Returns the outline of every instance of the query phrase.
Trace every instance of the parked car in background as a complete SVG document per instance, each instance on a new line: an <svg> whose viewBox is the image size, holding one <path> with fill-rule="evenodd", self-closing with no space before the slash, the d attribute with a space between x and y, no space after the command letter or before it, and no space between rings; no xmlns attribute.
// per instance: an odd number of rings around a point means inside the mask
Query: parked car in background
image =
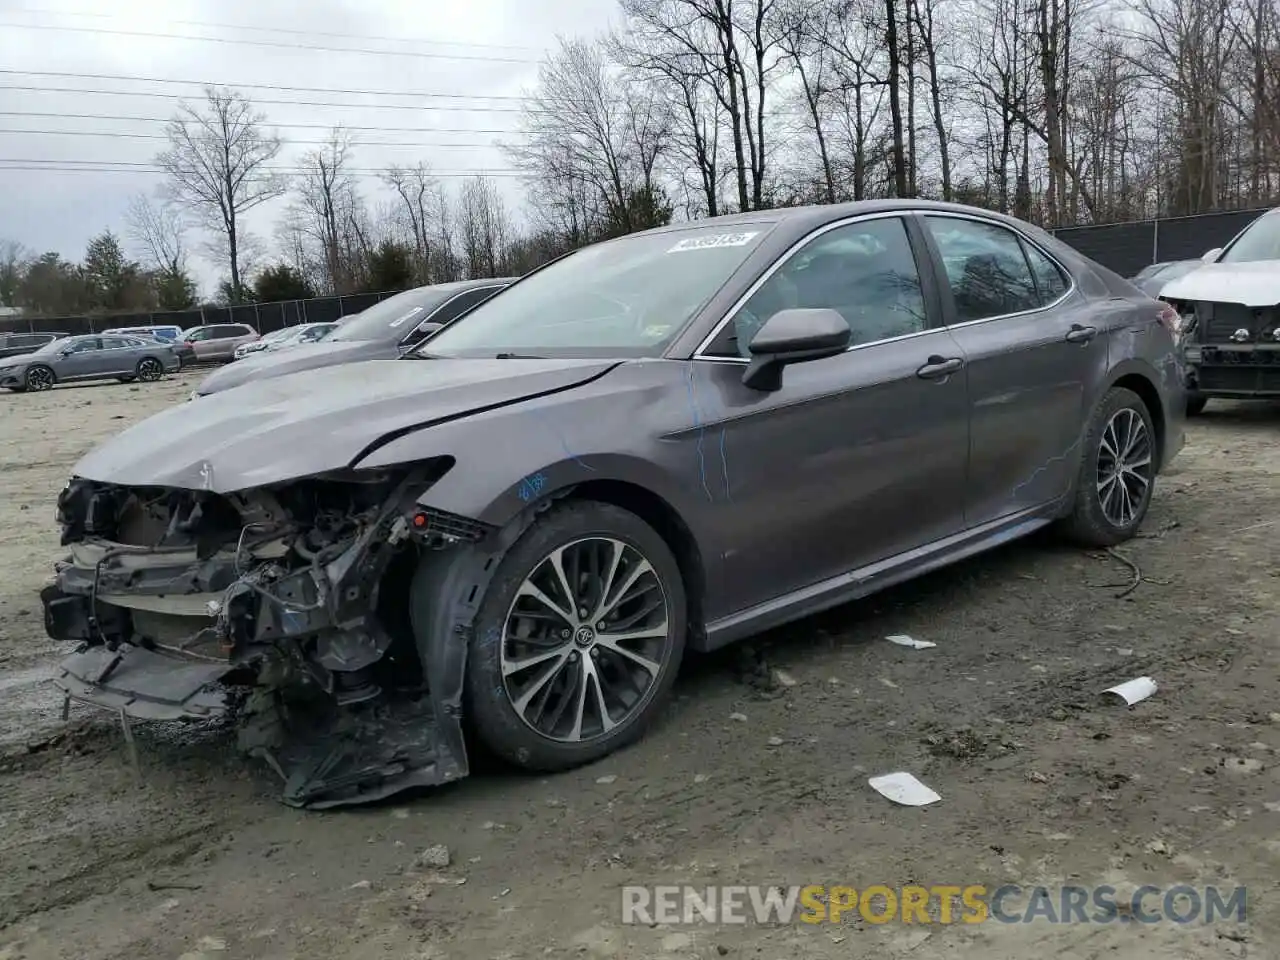
<svg viewBox="0 0 1280 960"><path fill-rule="evenodd" d="M176 372L181 367L172 347L150 338L100 335L86 335L58 339L27 355L0 360L0 387L18 391L44 391L61 382L114 379L129 383L135 379L148 382L159 380L166 373Z"/></svg>
<svg viewBox="0 0 1280 960"><path fill-rule="evenodd" d="M576 251L533 271L396 361L368 361L259 381L156 414L80 459L57 507L67 558L42 596L49 635L77 646L55 681L69 694L139 716L212 716L242 702L226 685L259 684L242 713L253 750L284 779L286 803L317 807L382 800L398 790L454 782L469 771L467 730L490 752L528 770L562 770L595 761L636 740L664 709L686 650L707 651L880 590L1057 523L1074 542L1104 548L1136 535L1161 472L1183 445L1183 386L1170 309L1037 227L976 208L905 199L755 211L631 234Z"/></svg>
<svg viewBox="0 0 1280 960"><path fill-rule="evenodd" d="M284 328L262 336L259 340L237 347L234 356L237 360L256 353L269 352L276 352L283 349L319 342L340 325L336 322L301 324Z"/></svg>
<svg viewBox="0 0 1280 960"><path fill-rule="evenodd" d="M102 335L117 335L151 337L166 343L175 343L181 339L183 332L181 327L170 325L152 325L109 329L102 331Z"/></svg>
<svg viewBox="0 0 1280 960"><path fill-rule="evenodd" d="M22 333L0 334L0 360L33 352L60 338L65 338L67 334L61 333L41 332L39 333Z"/></svg>
<svg viewBox="0 0 1280 960"><path fill-rule="evenodd" d="M192 399L220 392L253 380L280 376L299 371L372 359L393 359L512 283L514 278L497 278L431 285L399 293L359 313L342 319L325 338L304 350L268 351L244 359L207 377L192 395Z"/></svg>
<svg viewBox="0 0 1280 960"><path fill-rule="evenodd" d="M1158 297L1166 284L1205 265L1202 259L1156 263L1146 267L1132 278L1133 283L1152 297Z"/></svg>
<svg viewBox="0 0 1280 960"><path fill-rule="evenodd" d="M249 355L265 351L272 343L289 337L291 328L285 327L260 336L257 340L241 343L233 351L233 360L239 360Z"/></svg>
<svg viewBox="0 0 1280 960"><path fill-rule="evenodd" d="M1181 318L1184 359L1187 367L1187 414L1200 414L1210 398L1273 399L1280 397L1280 208L1266 212L1237 234L1225 247L1207 251L1199 268L1165 285L1159 295L1177 310Z"/></svg>
<svg viewBox="0 0 1280 960"><path fill-rule="evenodd" d="M228 362L233 359L236 348L243 344L253 342L260 338L258 332L248 324L232 323L230 324L213 324L192 328L183 333L182 340L192 346L195 362Z"/></svg>

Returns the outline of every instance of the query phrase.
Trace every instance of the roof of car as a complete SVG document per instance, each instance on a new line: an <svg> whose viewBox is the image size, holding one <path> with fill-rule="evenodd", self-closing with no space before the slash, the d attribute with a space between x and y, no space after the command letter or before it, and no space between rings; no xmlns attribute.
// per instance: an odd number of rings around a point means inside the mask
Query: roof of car
<svg viewBox="0 0 1280 960"><path fill-rule="evenodd" d="M856 215L900 211L947 212L968 214L1016 224L1024 228L1029 225L1003 214L967 205L920 199L876 199L840 203L757 210L671 224L630 235L657 234L722 226L733 226L751 224L787 224L804 231L822 224Z"/></svg>

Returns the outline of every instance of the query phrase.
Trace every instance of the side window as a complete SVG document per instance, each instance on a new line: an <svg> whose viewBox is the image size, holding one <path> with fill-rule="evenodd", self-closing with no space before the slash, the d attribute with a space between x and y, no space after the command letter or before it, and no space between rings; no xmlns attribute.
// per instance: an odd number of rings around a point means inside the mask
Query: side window
<svg viewBox="0 0 1280 960"><path fill-rule="evenodd" d="M778 268L741 308L707 352L712 355L749 357L748 344L763 324L778 311L797 308L832 308L841 314L851 328L851 345L871 343L924 330L928 323L917 265L903 221L895 217L856 222L832 229L809 242Z"/></svg>
<svg viewBox="0 0 1280 960"><path fill-rule="evenodd" d="M104 337L102 340L102 349L107 350L120 349L125 347L131 345L129 341L122 337Z"/></svg>
<svg viewBox="0 0 1280 960"><path fill-rule="evenodd" d="M185 339L189 342L197 342L209 339L210 327L200 327L190 332Z"/></svg>
<svg viewBox="0 0 1280 960"><path fill-rule="evenodd" d="M1024 250L1034 276L1041 304L1046 305L1059 299L1068 291L1070 284L1060 267L1037 248L1024 241Z"/></svg>
<svg viewBox="0 0 1280 960"><path fill-rule="evenodd" d="M101 340L94 338L79 341L72 348L72 353L80 353L101 350Z"/></svg>
<svg viewBox="0 0 1280 960"><path fill-rule="evenodd" d="M925 221L939 249L955 304L958 322L973 321L1036 309L1041 305L1034 280L1020 241L1016 234L1006 228L977 221L951 217L927 216Z"/></svg>

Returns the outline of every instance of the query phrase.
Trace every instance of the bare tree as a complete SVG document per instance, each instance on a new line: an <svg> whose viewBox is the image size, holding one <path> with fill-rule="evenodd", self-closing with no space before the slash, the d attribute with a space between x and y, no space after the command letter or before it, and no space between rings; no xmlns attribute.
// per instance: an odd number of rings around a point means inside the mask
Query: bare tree
<svg viewBox="0 0 1280 960"><path fill-rule="evenodd" d="M289 182L268 166L283 148L280 136L264 131L265 115L255 111L250 101L239 92L211 86L205 89L205 102L197 107L183 102L165 130L171 146L155 158L168 177L170 196L196 214L208 228L220 234L230 277L230 291L237 300L243 297L242 216L250 210L285 193Z"/></svg>
<svg viewBox="0 0 1280 960"><path fill-rule="evenodd" d="M20 287L32 258L30 253L20 242L9 240L0 240L0 305L13 307L18 305Z"/></svg>
<svg viewBox="0 0 1280 960"><path fill-rule="evenodd" d="M304 155L301 161L301 173L295 184L295 200L289 215L298 222L303 234L319 247L325 275L322 287L337 295L352 291L359 270L359 259L362 246L363 206L350 165L353 144L351 136L341 128L333 128L323 146Z"/></svg>
<svg viewBox="0 0 1280 960"><path fill-rule="evenodd" d="M467 179L461 189L459 230L461 234L462 252L468 278L500 276L504 264L504 254L511 232L510 217L494 182L484 176Z"/></svg>
<svg viewBox="0 0 1280 960"><path fill-rule="evenodd" d="M188 252L185 243L188 227L180 212L171 202L157 203L145 194L138 194L131 199L126 214L128 236L138 247L147 266L157 271L176 275L185 272Z"/></svg>

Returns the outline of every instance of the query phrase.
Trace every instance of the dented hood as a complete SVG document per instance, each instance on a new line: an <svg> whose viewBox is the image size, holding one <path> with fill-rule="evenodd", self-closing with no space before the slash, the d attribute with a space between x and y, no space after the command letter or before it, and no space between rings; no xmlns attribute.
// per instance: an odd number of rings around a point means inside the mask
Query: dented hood
<svg viewBox="0 0 1280 960"><path fill-rule="evenodd" d="M395 358L398 351L397 344L374 341L335 341L301 345L277 352L263 352L249 355L212 373L201 382L195 393L204 396L221 392L254 380L281 376L302 371L366 360Z"/></svg>
<svg viewBox="0 0 1280 960"><path fill-rule="evenodd" d="M349 466L368 447L389 434L401 434L483 409L511 404L533 396L567 389L595 378L618 363L611 360L442 359L438 360L375 360L261 380L174 407L140 423L92 451L75 466L74 476L133 487L149 485L232 492Z"/></svg>
<svg viewBox="0 0 1280 960"><path fill-rule="evenodd" d="M1249 307L1268 307L1280 304L1280 260L1234 263L1211 263L1197 269L1185 276L1171 281L1160 290L1160 296L1169 299L1240 304Z"/></svg>

